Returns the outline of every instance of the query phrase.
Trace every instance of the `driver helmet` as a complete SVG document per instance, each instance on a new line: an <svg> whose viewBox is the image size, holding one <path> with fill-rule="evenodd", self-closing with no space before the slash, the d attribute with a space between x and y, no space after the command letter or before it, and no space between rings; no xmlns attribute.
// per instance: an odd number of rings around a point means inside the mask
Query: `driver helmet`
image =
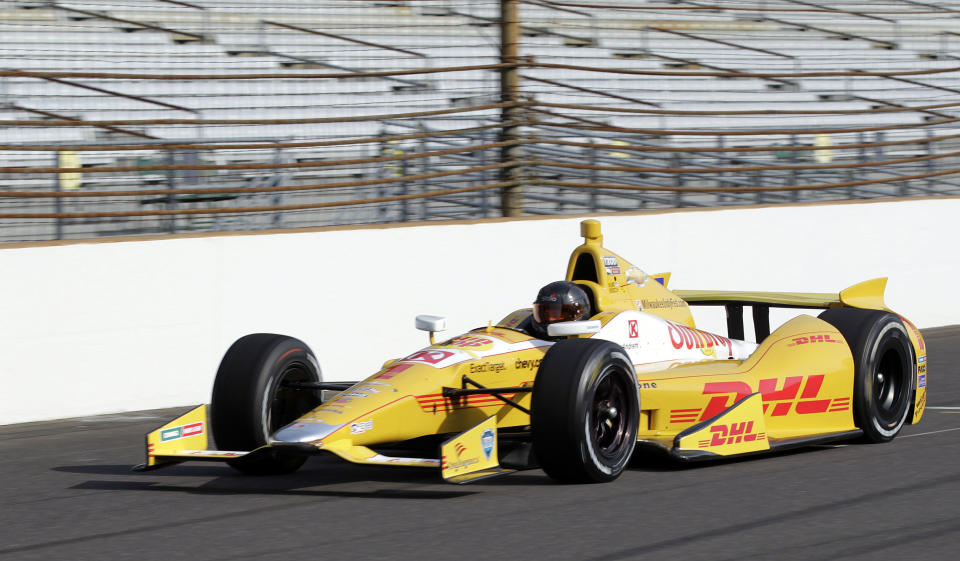
<svg viewBox="0 0 960 561"><path fill-rule="evenodd" d="M558 322L583 320L591 316L589 299L584 289L572 282L566 281L555 281L541 288L533 304L533 325L536 331L543 333L547 333L547 325Z"/></svg>

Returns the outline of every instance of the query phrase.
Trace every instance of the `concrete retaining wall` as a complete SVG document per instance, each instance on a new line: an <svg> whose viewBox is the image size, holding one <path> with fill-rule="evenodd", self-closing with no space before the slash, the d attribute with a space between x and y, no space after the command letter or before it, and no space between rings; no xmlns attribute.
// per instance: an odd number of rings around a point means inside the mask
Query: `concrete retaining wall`
<svg viewBox="0 0 960 561"><path fill-rule="evenodd" d="M273 332L294 335L306 341L319 356L327 380L352 380L364 377L389 358L408 353L426 344L426 334L413 330L413 317L421 312L448 316L451 334L496 321L517 308L528 306L540 285L563 277L569 252L580 243L579 217L274 234L189 238L0 249L0 424L193 404L207 401L220 357L234 339L251 332ZM955 246L960 236L960 198L843 204L783 206L600 216L606 245L650 273L672 271L671 288L834 292L865 279L888 276L887 304L923 328L960 323L960 306L952 295L960 272L960 261ZM720 328L719 317L703 316L707 328Z"/></svg>

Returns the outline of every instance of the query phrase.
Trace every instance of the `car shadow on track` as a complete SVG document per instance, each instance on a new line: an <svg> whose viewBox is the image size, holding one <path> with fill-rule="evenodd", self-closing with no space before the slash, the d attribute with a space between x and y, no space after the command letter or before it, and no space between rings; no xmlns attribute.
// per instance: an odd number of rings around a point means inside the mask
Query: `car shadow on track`
<svg viewBox="0 0 960 561"><path fill-rule="evenodd" d="M218 495L229 494L243 495L249 494L329 497L419 499L449 499L475 494L462 488L445 486L436 471L415 468L363 466L312 457L298 472L280 476L250 476L241 474L224 465L177 465L149 472L133 472L129 465L97 465L59 466L50 469L58 472L91 475L114 476L108 480L96 479L78 482L69 488L75 489L140 492L144 491ZM440 489L404 488L413 485L428 485L439 484ZM336 486L348 486L348 488L331 488Z"/></svg>

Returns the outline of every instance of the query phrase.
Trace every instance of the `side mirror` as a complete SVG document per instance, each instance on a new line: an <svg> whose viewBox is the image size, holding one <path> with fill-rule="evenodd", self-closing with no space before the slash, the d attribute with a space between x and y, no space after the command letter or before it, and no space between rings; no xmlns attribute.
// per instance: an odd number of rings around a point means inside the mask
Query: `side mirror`
<svg viewBox="0 0 960 561"><path fill-rule="evenodd" d="M444 316L424 315L418 315L415 319L415 325L416 329L429 332L431 345L434 343L434 333L446 330L446 319Z"/></svg>
<svg viewBox="0 0 960 561"><path fill-rule="evenodd" d="M601 328L601 322L598 320L589 320L585 321L573 321L552 323L547 326L547 334L552 337L569 336L591 334L599 332Z"/></svg>

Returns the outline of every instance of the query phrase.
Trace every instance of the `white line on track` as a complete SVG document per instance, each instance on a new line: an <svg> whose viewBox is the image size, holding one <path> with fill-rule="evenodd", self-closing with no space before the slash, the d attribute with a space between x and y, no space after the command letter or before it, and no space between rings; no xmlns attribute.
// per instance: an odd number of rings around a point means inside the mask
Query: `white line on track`
<svg viewBox="0 0 960 561"><path fill-rule="evenodd" d="M905 438L943 433L947 432L960 430L960 426L955 428L945 429L941 430L921 433L899 436L899 438Z"/></svg>
<svg viewBox="0 0 960 561"><path fill-rule="evenodd" d="M927 406L926 409L939 410L960 410L960 407L944 406Z"/></svg>

